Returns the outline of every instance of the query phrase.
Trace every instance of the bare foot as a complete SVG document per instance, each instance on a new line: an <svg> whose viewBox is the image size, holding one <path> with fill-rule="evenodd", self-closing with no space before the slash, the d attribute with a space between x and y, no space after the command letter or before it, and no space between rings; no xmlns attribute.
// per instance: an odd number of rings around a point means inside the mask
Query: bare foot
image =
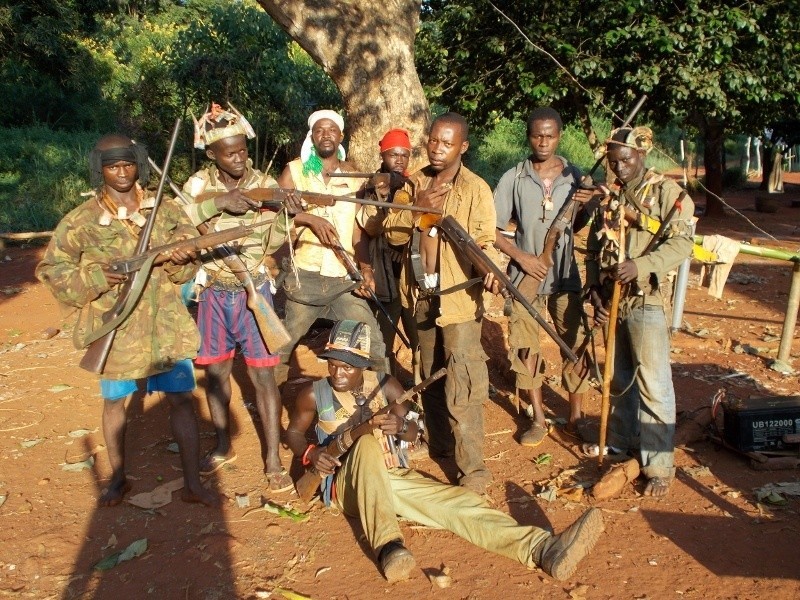
<svg viewBox="0 0 800 600"><path fill-rule="evenodd" d="M653 477L648 480L643 493L644 496L649 496L659 498L666 496L669 490L671 482L671 478Z"/></svg>
<svg viewBox="0 0 800 600"><path fill-rule="evenodd" d="M212 508L216 508L221 505L221 501L219 495L201 486L194 490L191 490L186 487L183 488L181 494L181 498L184 502L191 503L200 503Z"/></svg>
<svg viewBox="0 0 800 600"><path fill-rule="evenodd" d="M98 505L102 507L111 507L119 505L122 501L126 493L130 491L131 487L125 478L117 481L112 480L108 487L104 490L98 500Z"/></svg>

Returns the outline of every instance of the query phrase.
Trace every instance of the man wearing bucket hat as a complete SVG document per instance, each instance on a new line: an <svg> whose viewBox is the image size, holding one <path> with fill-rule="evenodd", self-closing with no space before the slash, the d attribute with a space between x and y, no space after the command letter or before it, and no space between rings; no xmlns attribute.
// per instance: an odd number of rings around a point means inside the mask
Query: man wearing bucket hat
<svg viewBox="0 0 800 600"><path fill-rule="evenodd" d="M386 361L385 345L369 305L363 296L367 286L374 291L373 271L368 254L368 237L356 221L359 205L351 202L338 202L331 206L309 206L307 210L295 217L296 241L290 249L291 262L285 265L286 323L291 339L280 351L281 363L275 374L280 384L285 381L291 354L300 339L318 318L353 319L372 325L371 358L373 367L383 368ZM301 149L301 157L288 163L277 181L282 188L340 196L353 196L361 186L361 180L345 177L330 177L329 173L342 173L354 170L352 165L345 161L345 152L342 146L344 122L339 114L331 110L320 110L311 114L308 120L309 131ZM359 284L350 276L341 256L345 252L359 268L363 281Z"/></svg>
<svg viewBox="0 0 800 600"><path fill-rule="evenodd" d="M667 494L675 472L674 462L675 398L669 355L670 342L665 307L671 298L671 284L667 275L692 253L691 222L695 206L674 181L646 167L645 159L652 147L652 131L646 127L616 129L606 142L608 164L620 184L618 197L595 214L587 245L587 284L596 322L601 323L608 321L608 284L617 281L624 285L616 328L613 376L611 384L611 412L608 425L608 452L623 453L637 449L642 473L647 480L643 493L647 496L661 497ZM619 218L623 208L667 224L659 240L646 229L633 226L624 230L624 245L620 249ZM596 456L599 452L598 444L584 444L584 453Z"/></svg>
<svg viewBox="0 0 800 600"><path fill-rule="evenodd" d="M408 468L403 448L419 435L418 417L411 402L395 403L404 392L400 383L392 377L364 369L369 365L369 326L355 321L341 321L334 325L326 349L319 357L327 359L329 376L305 387L298 395L285 438L295 456L324 476L322 484L322 498L326 504L335 506L349 516L360 518L368 543L377 556L383 574L390 583L407 579L415 570L415 558L405 546L397 516L434 528L447 530L482 548L520 562L529 567L537 566L556 579L565 580L573 574L579 562L589 554L604 529L600 509L589 509L561 534L555 535L537 527L521 525L509 515L494 509L478 494L464 487L446 485ZM315 421L316 444L308 444L305 435ZM335 443L342 452L337 459L326 450Z"/></svg>

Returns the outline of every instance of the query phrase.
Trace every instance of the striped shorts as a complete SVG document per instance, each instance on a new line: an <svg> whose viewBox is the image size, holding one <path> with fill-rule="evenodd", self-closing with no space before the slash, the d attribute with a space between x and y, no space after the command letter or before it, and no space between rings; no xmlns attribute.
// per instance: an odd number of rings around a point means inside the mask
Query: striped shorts
<svg viewBox="0 0 800 600"><path fill-rule="evenodd" d="M201 293L197 314L197 322L201 338L201 344L195 363L199 365L213 364L233 358L238 344L248 366L259 368L276 366L280 361L279 356L269 353L260 334L253 313L246 307L247 295L244 290L234 292L215 289L212 285ZM271 306L272 296L268 281L258 289Z"/></svg>

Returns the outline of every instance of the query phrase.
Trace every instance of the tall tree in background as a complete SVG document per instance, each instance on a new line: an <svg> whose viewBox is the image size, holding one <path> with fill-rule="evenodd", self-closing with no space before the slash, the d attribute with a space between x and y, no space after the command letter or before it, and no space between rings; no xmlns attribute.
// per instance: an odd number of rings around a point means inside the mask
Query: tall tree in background
<svg viewBox="0 0 800 600"><path fill-rule="evenodd" d="M389 2L370 0L257 0L266 12L319 64L340 90L346 113L346 126L349 136L350 157L364 170L378 165L378 141L385 131L393 127L406 127L411 133L412 145L421 148L429 121L429 108L414 65L414 42L420 14L421 0L396 0Z"/></svg>
<svg viewBox="0 0 800 600"><path fill-rule="evenodd" d="M580 117L587 127L589 111L624 113L641 92L650 96L642 116L660 126L676 119L698 130L704 140L707 188L713 193L707 196L707 215L722 215L723 205L713 196L722 194L722 144L725 132L757 132L783 115L796 115L800 107L800 43L798 20L789 17L796 2L717 1L713 3L690 0L677 4L667 0L622 0L612 3L596 0L566 0L557 3L522 0L502 7L540 49L532 48L487 2L472 3L429 0L418 42L419 68L424 81L430 82L429 95L468 113L472 119L488 123L497 116L520 117L539 103L553 103L570 117ZM543 51L548 52L565 67L562 71Z"/></svg>

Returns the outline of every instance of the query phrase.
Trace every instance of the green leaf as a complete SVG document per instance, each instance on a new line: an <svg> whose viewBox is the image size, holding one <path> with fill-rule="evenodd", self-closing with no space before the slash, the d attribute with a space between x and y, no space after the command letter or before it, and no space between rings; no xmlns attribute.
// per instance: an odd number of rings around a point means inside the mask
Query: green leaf
<svg viewBox="0 0 800 600"><path fill-rule="evenodd" d="M121 563L132 559L141 555L147 550L148 542L147 538L143 538L133 542L123 550L112 554L104 558L93 566L93 570L104 571L110 570Z"/></svg>
<svg viewBox="0 0 800 600"><path fill-rule="evenodd" d="M282 507L267 500L263 505L263 509L268 512L284 517L289 518L296 522L303 522L309 519L309 515L305 513L301 513L292 508L288 508Z"/></svg>

